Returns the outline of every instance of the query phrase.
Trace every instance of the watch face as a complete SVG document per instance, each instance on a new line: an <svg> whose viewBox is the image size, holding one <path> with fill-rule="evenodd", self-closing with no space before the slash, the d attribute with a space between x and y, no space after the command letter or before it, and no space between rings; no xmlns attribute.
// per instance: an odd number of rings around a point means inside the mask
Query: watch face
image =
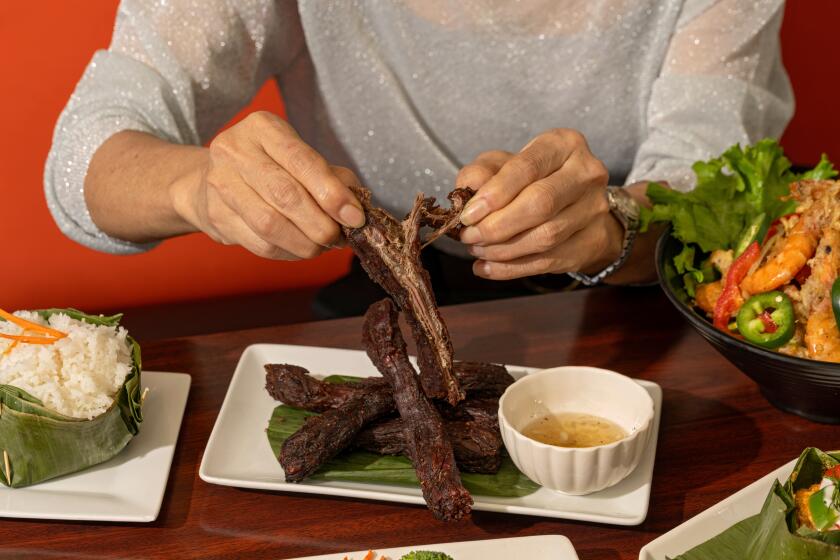
<svg viewBox="0 0 840 560"><path fill-rule="evenodd" d="M634 227L639 219L640 211L638 203L627 193L621 188L609 188L608 195L611 208L619 217L626 227L629 225Z"/></svg>

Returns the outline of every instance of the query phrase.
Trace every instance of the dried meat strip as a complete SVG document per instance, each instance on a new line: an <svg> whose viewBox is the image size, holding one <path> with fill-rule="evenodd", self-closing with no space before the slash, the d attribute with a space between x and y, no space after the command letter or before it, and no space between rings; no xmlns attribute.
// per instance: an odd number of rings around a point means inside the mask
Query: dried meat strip
<svg viewBox="0 0 840 560"><path fill-rule="evenodd" d="M362 228L342 228L349 243L369 276L393 298L405 314L417 345L422 387L427 397L445 399L453 405L465 397L453 372L453 350L448 330L438 310L428 274L420 260L420 227L425 223L455 226L451 215L446 218L434 211L434 203L419 194L410 213L401 223L383 209L372 206L370 190L359 187L352 188L365 209L366 223ZM451 200L467 201L466 191ZM444 226L437 231L446 231Z"/></svg>
<svg viewBox="0 0 840 560"><path fill-rule="evenodd" d="M469 420L452 420L444 422L444 427L452 446L457 466L461 471L474 473L493 474L500 468L502 456L502 439L497 425L492 422ZM353 443L354 447L375 453L386 455L406 455L406 440L402 418L391 418L369 426L359 433Z"/></svg>
<svg viewBox="0 0 840 560"><path fill-rule="evenodd" d="M275 399L291 406L315 412L322 412L339 407L356 397L362 396L372 391L386 391L390 396L391 392L387 381L380 377L370 378L362 378L359 382L343 383L328 383L312 377L306 368L289 364L266 364L266 390Z"/></svg>
<svg viewBox="0 0 840 560"><path fill-rule="evenodd" d="M363 335L363 342L370 358L391 385L397 408L403 421L406 440L406 452L413 464L427 505L436 517L443 520L455 520L467 516L471 510L472 498L461 482L452 447L444 429L441 417L423 393L414 370L408 359L404 341L399 330L398 312L389 298L371 305L366 314Z"/></svg>
<svg viewBox="0 0 840 560"><path fill-rule="evenodd" d="M306 368L290 364L266 364L266 389L273 398L288 405L311 411L322 412L342 405L352 398L372 390L382 389L391 390L386 380L380 377L370 377L347 383L327 383L311 376ZM514 380L503 366L494 364L455 361L454 366L455 375L468 397L499 397ZM464 401L459 406L468 402Z"/></svg>
<svg viewBox="0 0 840 560"><path fill-rule="evenodd" d="M280 452L279 461L283 468L287 482L299 482L311 475L326 462L349 446L364 426L384 416L393 410L394 405L393 398L387 392L375 391L353 398L341 406L309 418L302 427L284 442Z"/></svg>

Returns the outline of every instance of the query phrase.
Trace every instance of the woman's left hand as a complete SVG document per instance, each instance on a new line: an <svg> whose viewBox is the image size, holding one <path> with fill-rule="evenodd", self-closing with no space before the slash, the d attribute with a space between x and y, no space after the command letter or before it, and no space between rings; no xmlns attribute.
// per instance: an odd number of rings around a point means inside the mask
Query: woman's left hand
<svg viewBox="0 0 840 560"><path fill-rule="evenodd" d="M516 154L500 151L484 152L461 170L456 180L456 186L474 188L478 191L462 213L461 221L468 226L461 234L461 241L470 245L470 251L477 259L472 269L476 275L490 279L503 280L545 273L584 272L597 273L619 257L623 241L623 228L610 211L606 196L608 174L604 164L592 154L583 135L574 130L554 129L539 135Z"/></svg>

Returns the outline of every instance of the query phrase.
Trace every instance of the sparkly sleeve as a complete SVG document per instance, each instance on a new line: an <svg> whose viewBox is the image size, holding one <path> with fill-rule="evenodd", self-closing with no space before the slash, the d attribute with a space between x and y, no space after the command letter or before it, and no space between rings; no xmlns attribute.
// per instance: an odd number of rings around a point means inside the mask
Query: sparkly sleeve
<svg viewBox="0 0 840 560"><path fill-rule="evenodd" d="M659 76L653 84L646 116L646 136L637 152L628 183L644 180L668 180L674 188L685 190L693 187L692 162L716 155L734 143L752 143L762 138L780 136L792 115L794 105L791 87L781 61L779 33L784 7L784 0L687 0L671 41Z"/></svg>
<svg viewBox="0 0 840 560"><path fill-rule="evenodd" d="M110 48L95 53L57 123L45 169L44 185L48 206L58 226L70 238L93 249L114 253L131 254L150 249L154 244L137 244L110 237L98 229L91 219L84 199L84 182L90 160L98 148L114 133L126 130L147 132L174 143L199 145L209 140L218 129L246 104L270 75L279 73L300 50L303 41L295 1L253 0L172 0L153 2L146 0L122 0L119 8Z"/></svg>

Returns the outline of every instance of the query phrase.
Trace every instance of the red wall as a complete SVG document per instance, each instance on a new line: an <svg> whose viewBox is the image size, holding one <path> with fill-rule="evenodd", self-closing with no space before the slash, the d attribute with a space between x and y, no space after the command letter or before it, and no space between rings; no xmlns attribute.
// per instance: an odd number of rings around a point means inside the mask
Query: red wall
<svg viewBox="0 0 840 560"><path fill-rule="evenodd" d="M347 270L348 252L332 252L312 262L285 263L262 260L239 248L219 246L199 235L173 240L146 254L126 258L100 254L70 242L57 229L47 211L42 191L42 171L55 120L94 50L108 45L117 0L86 0L79 2L53 0L45 2L7 2L0 18L0 50L3 54L0 95L0 187L2 194L0 221L4 275L0 287L0 306L9 309L49 306L73 306L91 310L220 296L239 293L255 293L327 283ZM784 138L785 148L795 162L812 162L825 150L840 163L840 114L834 105L840 81L836 75L839 47L830 32L815 33L814 20L832 30L840 19L840 2L831 0L789 2L783 34L785 60L795 87L798 103L796 116ZM282 112L280 97L271 83L263 88L247 111L259 108Z"/></svg>

